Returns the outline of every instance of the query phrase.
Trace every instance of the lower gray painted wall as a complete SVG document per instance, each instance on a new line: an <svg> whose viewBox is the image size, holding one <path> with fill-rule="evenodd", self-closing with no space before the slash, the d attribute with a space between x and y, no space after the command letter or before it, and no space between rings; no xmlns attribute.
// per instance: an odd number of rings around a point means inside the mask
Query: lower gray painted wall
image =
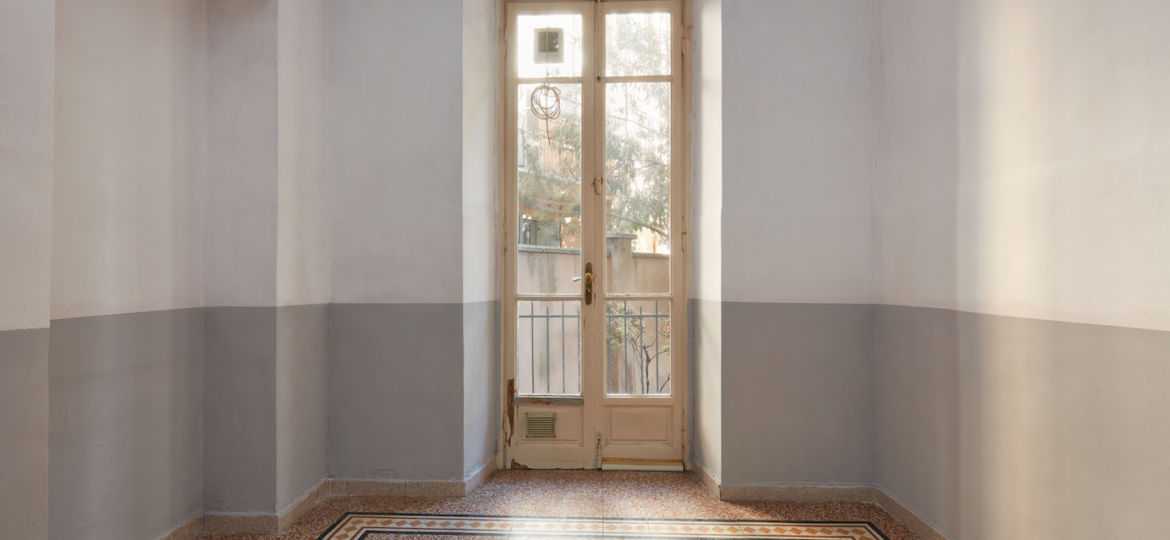
<svg viewBox="0 0 1170 540"><path fill-rule="evenodd" d="M879 306L876 324L877 482L955 540L985 540L1008 538L1057 538L1075 540L1141 537L1164 527L1164 509L1170 508L1170 351L1170 332L1037 320L912 307Z"/></svg>
<svg viewBox="0 0 1170 540"><path fill-rule="evenodd" d="M277 324L276 307L210 307L204 309L205 332L204 379L205 390L203 455L205 460L204 505L206 512L256 512L273 513L276 508L276 328Z"/></svg>
<svg viewBox="0 0 1170 540"><path fill-rule="evenodd" d="M16 538L38 539L47 537L49 528L49 366L49 328L0 331L0 521L4 534Z"/></svg>
<svg viewBox="0 0 1170 540"><path fill-rule="evenodd" d="M326 473L339 478L394 479L462 479L494 454L498 428L498 302L462 304L390 304L192 309L52 321L51 329L0 332L0 394L8 405L0 424L0 516L24 537L92 538L152 539L206 511L271 511L297 497ZM701 321L721 327L719 395L719 463L726 484L878 483L954 539L1136 537L1161 525L1159 508L1170 507L1170 397L1170 333L894 306L781 304L692 301L692 355L705 347ZM699 418L707 400L702 373L695 373L692 409Z"/></svg>
<svg viewBox="0 0 1170 540"><path fill-rule="evenodd" d="M716 481L720 481L722 474L722 342L721 301L690 299L688 303L688 366L689 374L688 419L689 425L687 431L691 439L688 443L692 462L703 469Z"/></svg>
<svg viewBox="0 0 1170 540"><path fill-rule="evenodd" d="M325 476L327 417L327 304L271 307L205 307L206 341L205 370L204 451L206 466L204 503L207 512L230 513L275 513L285 509Z"/></svg>
<svg viewBox="0 0 1170 540"><path fill-rule="evenodd" d="M461 480L463 476L463 387L461 380L464 372L462 343L464 311L462 303L442 304L330 304L328 343L329 369L327 472L334 478L355 479Z"/></svg>
<svg viewBox="0 0 1170 540"><path fill-rule="evenodd" d="M328 306L323 304L311 305L276 307L277 324L276 329L277 356L276 365L276 430L277 443L276 511L282 511L319 482L325 475L327 424L327 395L328 391L327 334Z"/></svg>
<svg viewBox="0 0 1170 540"><path fill-rule="evenodd" d="M496 455L498 438L502 428L500 414L500 342L499 300L463 304L463 478L466 479Z"/></svg>
<svg viewBox="0 0 1170 540"><path fill-rule="evenodd" d="M722 338L722 479L725 484L869 484L873 482L875 432L872 348L875 306L847 304L721 303Z"/></svg>
<svg viewBox="0 0 1170 540"><path fill-rule="evenodd" d="M202 358L203 318L199 309L165 311L56 320L51 322L49 366L49 454L50 538L65 540L81 538L138 540L156 538L182 523L202 515Z"/></svg>

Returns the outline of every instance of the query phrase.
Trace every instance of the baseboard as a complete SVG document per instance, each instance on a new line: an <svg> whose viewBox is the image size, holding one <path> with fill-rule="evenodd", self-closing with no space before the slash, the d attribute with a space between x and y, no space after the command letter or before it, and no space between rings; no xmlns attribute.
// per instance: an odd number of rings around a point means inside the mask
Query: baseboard
<svg viewBox="0 0 1170 540"><path fill-rule="evenodd" d="M208 513L202 519L202 533L220 535L265 534L276 534L283 531L321 500L330 496L330 482L327 478L321 480L278 513ZM184 537L172 539L168 537L166 540L179 540Z"/></svg>
<svg viewBox="0 0 1170 540"><path fill-rule="evenodd" d="M918 513L892 494L883 489L879 488L875 492L877 505L883 509L909 530L917 535L920 540L950 540L923 518Z"/></svg>
<svg viewBox="0 0 1170 540"><path fill-rule="evenodd" d="M279 532L279 517L274 513L270 514L260 513L209 513L202 518L202 533L216 535L265 534L275 534Z"/></svg>
<svg viewBox="0 0 1170 540"><path fill-rule="evenodd" d="M410 497L432 497L439 498L464 496L466 488L465 481L459 480L422 481L400 480L370 480L334 479L329 481L329 492L331 496L387 496Z"/></svg>
<svg viewBox="0 0 1170 540"><path fill-rule="evenodd" d="M469 475L464 478L464 490L463 494L467 495L482 485L490 475L497 470L496 457L494 455L477 469Z"/></svg>
<svg viewBox="0 0 1170 540"><path fill-rule="evenodd" d="M201 533L201 518L195 518L179 526L162 536L160 540L197 540Z"/></svg>
<svg viewBox="0 0 1170 540"><path fill-rule="evenodd" d="M846 485L788 484L729 484L723 483L698 463L691 463L691 471L712 495L723 501L777 501L806 503L839 502L864 503L875 504L877 487L868 484Z"/></svg>
<svg viewBox="0 0 1170 540"><path fill-rule="evenodd" d="M839 502L858 503L875 503L875 487L871 485L826 485L804 484L721 484L719 488L719 499L726 501L777 501L807 503Z"/></svg>
<svg viewBox="0 0 1170 540"><path fill-rule="evenodd" d="M454 497L462 497L479 486L497 469L494 456L464 480L436 481L323 479L280 512L272 514L258 513L209 513L202 518L202 533L221 535L254 534L277 534L286 529L319 502L327 498L339 496ZM194 525L195 536L168 536L163 540L189 540L198 536L200 528ZM180 534L180 528L170 534Z"/></svg>
<svg viewBox="0 0 1170 540"><path fill-rule="evenodd" d="M700 464L692 462L690 470L698 478L700 482L714 498L720 498L720 487L719 480L716 478Z"/></svg>
<svg viewBox="0 0 1170 540"><path fill-rule="evenodd" d="M292 523L302 516L318 502L330 495L329 479L323 478L278 514L278 531L285 531Z"/></svg>

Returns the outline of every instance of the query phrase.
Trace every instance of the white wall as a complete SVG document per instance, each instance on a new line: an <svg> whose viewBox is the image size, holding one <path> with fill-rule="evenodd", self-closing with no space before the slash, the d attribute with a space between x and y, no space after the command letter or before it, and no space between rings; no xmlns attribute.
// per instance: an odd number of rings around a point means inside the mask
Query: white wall
<svg viewBox="0 0 1170 540"><path fill-rule="evenodd" d="M497 6L493 0L462 0L462 79L462 279L464 368L463 373L463 473L466 478L495 456L499 431L499 388L498 261L497 222L498 150L497 98L498 78Z"/></svg>
<svg viewBox="0 0 1170 540"><path fill-rule="evenodd" d="M54 22L52 2L5 3L0 20L0 119L0 221L0 330L48 327L52 216L52 198L54 147L53 115L54 99Z"/></svg>
<svg viewBox="0 0 1170 540"><path fill-rule="evenodd" d="M881 303L945 309L879 308L877 345L878 482L953 538L966 540L1013 537L1101 538L1140 535L1163 520L1169 426L1164 389L1170 382L1165 360L1170 326L1170 197L1170 110L1163 96L1170 94L1170 4L1154 1L881 0L879 13L883 74L879 115L882 131L875 188L877 279Z"/></svg>
<svg viewBox="0 0 1170 540"><path fill-rule="evenodd" d="M278 72L278 196L277 305L328 303L328 200L324 173L325 137L325 41L326 3L322 0L281 0L277 8Z"/></svg>
<svg viewBox="0 0 1170 540"><path fill-rule="evenodd" d="M463 302L475 302L498 299L498 254L496 209L498 177L497 87L498 89L496 4L491 0L462 0L463 35L462 48L462 242Z"/></svg>
<svg viewBox="0 0 1170 540"><path fill-rule="evenodd" d="M48 345L54 141L53 123L54 95L54 6L51 0L0 3L0 523L5 523L5 533L16 538L45 538L48 528L49 485L49 408Z"/></svg>
<svg viewBox="0 0 1170 540"><path fill-rule="evenodd" d="M277 310L275 375L276 427L276 512L282 512L325 476L328 402L327 315L328 289L328 206L324 171L326 2L322 0L280 0L277 5L277 143L278 193L276 281L276 306L291 306Z"/></svg>
<svg viewBox="0 0 1170 540"><path fill-rule="evenodd" d="M723 147L722 0L698 0L693 4L692 101L692 162L690 230L691 254L690 296L693 300L689 313L691 329L690 354L692 426L691 458L718 482L722 473L722 342L721 302L722 298L722 245Z"/></svg>
<svg viewBox="0 0 1170 540"><path fill-rule="evenodd" d="M209 27L208 68L209 72L208 95L209 120L207 185L205 217L205 300L207 306L274 306L276 298L276 266L278 246L278 200L277 9L275 0L207 1Z"/></svg>
<svg viewBox="0 0 1170 540"><path fill-rule="evenodd" d="M56 164L52 213L53 229L48 373L50 538L155 538L202 514L202 315L190 308L203 305L202 205L206 134L206 21L203 1L113 0L98 4L81 0L58 0L55 5L55 110Z"/></svg>
<svg viewBox="0 0 1170 540"><path fill-rule="evenodd" d="M421 303L462 301L462 204L461 135L463 94L460 87L462 42L459 30L462 26L461 1L399 1L341 0L329 3L327 116L327 169L330 203L331 298L336 303Z"/></svg>
<svg viewBox="0 0 1170 540"><path fill-rule="evenodd" d="M123 0L115 2L59 2L57 8L56 176L53 216L52 318L63 318L200 306L202 301L201 203L205 126L203 49L204 26L200 1L168 2Z"/></svg>
<svg viewBox="0 0 1170 540"><path fill-rule="evenodd" d="M1155 329L1170 329L1170 251L1163 248L1170 236L1167 178L1170 174L1170 108L1159 105L1170 89L1169 47L1163 31L1170 16L1170 5L1154 1L1090 2L1016 2L993 0L953 2L886 2L883 37L886 89L882 185L876 198L880 216L878 274L883 303L950 308L983 313Z"/></svg>
<svg viewBox="0 0 1170 540"><path fill-rule="evenodd" d="M960 169L958 306L965 310L1030 317L1170 330L1170 250L1165 249L1170 236L1170 109L1164 104L1170 92L1170 3L1147 0L1128 0L1104 4L1087 0L1032 2L989 0L962 4L960 15L958 72L959 78Z"/></svg>
<svg viewBox="0 0 1170 540"><path fill-rule="evenodd" d="M879 5L881 68L878 117L880 131L874 193L875 231L875 277L878 303L954 308L957 273L956 262L959 135L957 99L957 0L883 0Z"/></svg>
<svg viewBox="0 0 1170 540"><path fill-rule="evenodd" d="M736 0L723 2L723 154L722 292L724 301L765 302L866 303L873 301L870 192L875 140L871 79L874 75L872 2L865 0Z"/></svg>

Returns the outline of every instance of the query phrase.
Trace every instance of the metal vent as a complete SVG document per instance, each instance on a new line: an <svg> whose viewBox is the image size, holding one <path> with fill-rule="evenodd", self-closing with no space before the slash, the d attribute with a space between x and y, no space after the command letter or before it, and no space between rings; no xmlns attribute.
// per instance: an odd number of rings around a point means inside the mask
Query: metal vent
<svg viewBox="0 0 1170 540"><path fill-rule="evenodd" d="M552 412L526 412L526 438L555 438L556 434L556 414Z"/></svg>

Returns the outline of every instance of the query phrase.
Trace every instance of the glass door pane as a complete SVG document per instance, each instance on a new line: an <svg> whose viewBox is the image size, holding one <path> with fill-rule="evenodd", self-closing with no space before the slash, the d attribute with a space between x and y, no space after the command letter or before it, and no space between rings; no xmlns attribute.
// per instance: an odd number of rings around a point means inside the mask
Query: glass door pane
<svg viewBox="0 0 1170 540"><path fill-rule="evenodd" d="M607 376L607 394L639 395L671 395L671 303L669 299L653 300L626 300L610 301L606 302Z"/></svg>
<svg viewBox="0 0 1170 540"><path fill-rule="evenodd" d="M517 390L520 395L564 396L580 396L582 391L581 336L581 307L578 301L549 302L535 301L519 301L517 308Z"/></svg>
<svg viewBox="0 0 1170 540"><path fill-rule="evenodd" d="M605 19L606 53L606 76L671 75L671 35L670 14L665 12L649 13L636 13L621 12L607 14Z"/></svg>
<svg viewBox="0 0 1170 540"><path fill-rule="evenodd" d="M671 155L671 82L614 82L605 85L605 181L607 197L605 202L607 255L607 294L625 294L670 293Z"/></svg>
<svg viewBox="0 0 1170 540"><path fill-rule="evenodd" d="M517 175L518 218L517 223L517 293L534 295L579 294L581 287L582 210L581 191L582 165L581 84L549 84L560 97L560 116L552 119L539 119L530 105L534 92L539 91L538 84L518 84Z"/></svg>

